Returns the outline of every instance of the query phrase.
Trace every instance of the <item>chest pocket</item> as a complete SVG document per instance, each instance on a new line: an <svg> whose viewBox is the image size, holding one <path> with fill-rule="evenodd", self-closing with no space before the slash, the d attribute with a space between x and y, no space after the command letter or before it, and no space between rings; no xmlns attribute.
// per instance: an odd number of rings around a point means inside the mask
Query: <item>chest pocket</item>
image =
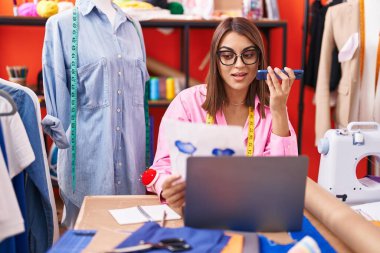
<svg viewBox="0 0 380 253"><path fill-rule="evenodd" d="M141 107L144 106L145 83L149 79L149 75L147 71L145 63L141 60L137 59L138 60L131 60L126 61L125 66L126 66L125 70L128 77L129 76L130 77L127 82L128 82L128 86L129 94L131 95L132 103L133 106Z"/></svg>
<svg viewBox="0 0 380 253"><path fill-rule="evenodd" d="M78 108L82 110L87 110L98 109L106 107L110 105L109 90L109 79L107 66L107 62L105 58L101 58L99 61L82 66L78 70Z"/></svg>

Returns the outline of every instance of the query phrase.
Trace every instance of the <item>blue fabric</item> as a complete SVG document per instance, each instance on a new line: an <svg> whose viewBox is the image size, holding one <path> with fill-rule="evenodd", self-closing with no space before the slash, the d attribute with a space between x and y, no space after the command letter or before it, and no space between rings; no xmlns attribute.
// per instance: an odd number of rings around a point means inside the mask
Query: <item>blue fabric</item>
<svg viewBox="0 0 380 253"><path fill-rule="evenodd" d="M64 235L60 238L58 242L54 244L54 246L46 253L74 253L81 252L91 241L96 232L95 230L67 230Z"/></svg>
<svg viewBox="0 0 380 253"><path fill-rule="evenodd" d="M28 230L28 227L29 223L27 222L28 220L29 206L28 208L26 204L26 200L25 179L24 181L25 176L25 172L22 172L13 178L12 181L13 186L17 199L22 216L24 220L25 231L29 231ZM15 236L15 241L16 251L14 252L21 253L26 253L31 251L28 246L29 246L28 239L27 235L28 236L27 232L22 233Z"/></svg>
<svg viewBox="0 0 380 253"><path fill-rule="evenodd" d="M8 238L0 243L0 253L25 253L29 252L28 247L28 243L27 236L26 232L25 232L9 238ZM26 220L26 211L25 197L24 180L24 173L20 173L20 174L16 176L12 179L12 183L23 219ZM2 129L0 123L0 147L7 167L8 163L7 153L5 147L5 143L3 134ZM25 231L27 231L27 225L25 221L24 225L25 227Z"/></svg>
<svg viewBox="0 0 380 253"><path fill-rule="evenodd" d="M0 253L14 253L16 252L16 248L15 237L11 237L4 240L0 243ZM2 129L1 126L1 122L0 124L0 148L3 155L6 166L8 167L8 162L3 135Z"/></svg>
<svg viewBox="0 0 380 253"><path fill-rule="evenodd" d="M6 166L8 167L8 161L7 154L6 152L4 139L1 125L1 121L0 123L0 145L1 151L3 155Z"/></svg>
<svg viewBox="0 0 380 253"><path fill-rule="evenodd" d="M262 235L259 235L260 247L260 252L264 253L269 252L287 252L292 247L299 241L307 235L313 238L317 243L322 253L331 253L336 252L331 246L320 234L316 229L305 216L303 222L302 230L297 232L290 232L290 236L296 241L290 244L284 245L279 245L268 239Z"/></svg>
<svg viewBox="0 0 380 253"><path fill-rule="evenodd" d="M228 242L230 237L225 235L223 231L219 230L215 230L195 229L187 227L175 228L164 228L160 227L157 223L153 222L147 222L139 229L130 236L116 248L119 248L138 245L142 239L146 242L158 243L160 240L172 238L180 238L184 239L187 243L191 245L192 249L185 252L191 253L200 252L207 252L214 253L219 252L226 246ZM143 251L146 252L150 252L163 253L168 251L164 249L155 249L150 251Z"/></svg>
<svg viewBox="0 0 380 253"><path fill-rule="evenodd" d="M75 193L72 188L70 133L70 75L72 25L72 10L63 12L53 16L47 21L43 51L43 68L44 90L48 117L43 120L44 130L51 135L59 150L58 171L58 178L60 188L71 202L80 207L85 195L145 194L145 188L138 179L140 175L145 169L145 134L144 96L145 84L149 77L144 60L144 53L137 31L131 21L120 8L115 5L116 14L113 28L106 15L97 8L91 0L80 0L76 2L79 10L78 58L78 91L76 185Z"/></svg>
<svg viewBox="0 0 380 253"><path fill-rule="evenodd" d="M46 252L47 249L51 247L53 240L54 228L52 207L50 202L43 154L41 142L40 135L36 113L33 101L29 95L24 91L0 83L0 87L11 95L18 108L18 111L24 125L35 156L35 161L28 166L24 171L27 175L25 182L25 190L26 208L27 210L25 219L27 236L29 245L29 250L32 252Z"/></svg>

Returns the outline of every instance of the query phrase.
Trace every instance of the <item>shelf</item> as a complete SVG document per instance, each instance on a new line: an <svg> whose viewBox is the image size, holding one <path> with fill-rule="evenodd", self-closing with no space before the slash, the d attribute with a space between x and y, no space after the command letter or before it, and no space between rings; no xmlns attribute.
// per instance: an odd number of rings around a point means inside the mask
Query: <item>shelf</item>
<svg viewBox="0 0 380 253"><path fill-rule="evenodd" d="M164 19L158 19L156 20L142 21L140 22L143 27L175 27L179 28L183 27L202 28L215 28L220 22L220 20L186 20ZM0 25L26 26L45 26L47 19L38 17L28 17L0 16ZM260 20L258 21L253 21L258 27L263 28L273 28L286 26L286 21Z"/></svg>
<svg viewBox="0 0 380 253"><path fill-rule="evenodd" d="M164 19L154 19L156 20L142 21L140 23L143 28L177 28L181 30L181 37L180 41L181 45L180 50L180 56L181 62L180 71L185 74L185 87L189 87L190 73L189 69L190 53L190 34L191 29L215 29L222 20L186 20ZM273 20L260 20L258 21L252 21L262 32L267 41L268 45L266 49L267 53L267 61L270 65L271 45L270 32L274 29L282 29L282 66L278 67L286 67L287 31L287 22L282 20L275 21ZM24 17L4 16L0 16L0 25L10 26L45 26L47 19L38 17ZM160 100L156 101L150 101L149 105L153 107L164 107L169 105L170 101L164 100ZM278 41L275 42L277 45Z"/></svg>
<svg viewBox="0 0 380 253"><path fill-rule="evenodd" d="M163 99L159 100L149 100L148 103L149 107L167 107L171 102L171 100L166 100ZM45 100L43 95L38 95L38 98L41 106L44 107L45 107Z"/></svg>
<svg viewBox="0 0 380 253"><path fill-rule="evenodd" d="M171 100L166 100L162 99L160 100L150 100L148 101L148 105L151 107L167 107L171 102Z"/></svg>

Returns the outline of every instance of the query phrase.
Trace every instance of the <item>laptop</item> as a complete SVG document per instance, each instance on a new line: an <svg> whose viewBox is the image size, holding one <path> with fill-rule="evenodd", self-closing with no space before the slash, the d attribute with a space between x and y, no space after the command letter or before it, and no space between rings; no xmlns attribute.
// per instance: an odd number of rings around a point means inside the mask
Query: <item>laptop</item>
<svg viewBox="0 0 380 253"><path fill-rule="evenodd" d="M256 232L270 232L293 231L301 230L302 226L305 193L308 165L308 158L304 156L282 157L195 157L188 157L187 163L186 186L184 221L186 226L198 228L212 228Z"/></svg>

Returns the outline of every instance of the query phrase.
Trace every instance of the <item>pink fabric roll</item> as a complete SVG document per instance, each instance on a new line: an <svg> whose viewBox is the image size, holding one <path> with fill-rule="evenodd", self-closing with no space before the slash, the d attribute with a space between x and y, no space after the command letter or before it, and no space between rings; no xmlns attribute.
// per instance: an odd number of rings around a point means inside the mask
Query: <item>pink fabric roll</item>
<svg viewBox="0 0 380 253"><path fill-rule="evenodd" d="M28 16L37 17L38 15L36 9L36 4L32 3L22 3L18 8L18 14L21 16Z"/></svg>

